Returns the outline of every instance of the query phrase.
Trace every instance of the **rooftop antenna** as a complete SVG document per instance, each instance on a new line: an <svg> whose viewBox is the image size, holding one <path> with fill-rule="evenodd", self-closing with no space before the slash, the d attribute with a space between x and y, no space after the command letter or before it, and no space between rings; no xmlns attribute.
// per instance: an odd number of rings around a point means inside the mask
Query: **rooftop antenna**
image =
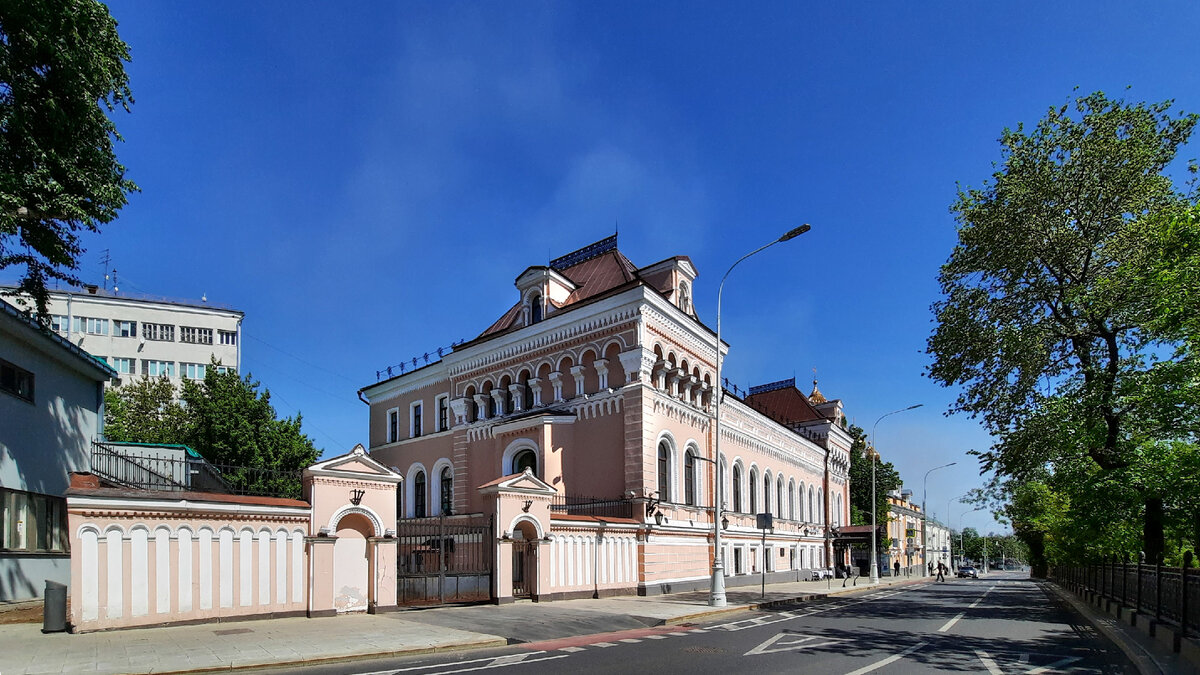
<svg viewBox="0 0 1200 675"><path fill-rule="evenodd" d="M111 272L113 284L113 292L116 293L120 291L117 285L117 270L113 269Z"/></svg>
<svg viewBox="0 0 1200 675"><path fill-rule="evenodd" d="M104 273L103 277L104 281L104 290L108 290L108 283L110 276L109 264L111 263L110 250L105 248L102 252L100 263L102 266Z"/></svg>

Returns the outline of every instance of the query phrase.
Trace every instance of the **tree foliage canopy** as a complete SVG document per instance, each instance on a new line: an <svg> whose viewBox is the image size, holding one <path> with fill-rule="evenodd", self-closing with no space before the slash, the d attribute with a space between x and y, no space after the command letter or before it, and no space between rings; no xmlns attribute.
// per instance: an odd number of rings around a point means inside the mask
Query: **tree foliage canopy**
<svg viewBox="0 0 1200 675"><path fill-rule="evenodd" d="M181 400L174 399L175 387L167 377L138 380L106 392L105 435L108 440L118 442L178 443L190 446L211 463L290 472L299 471L315 462L320 453L301 429L301 417L279 419L270 401L270 390L259 391L259 383L248 376L242 377L231 371L219 372L215 362L207 370L203 380L183 380Z"/></svg>
<svg viewBox="0 0 1200 675"><path fill-rule="evenodd" d="M876 510L876 526L882 528L890 521L890 509L887 496L890 491L901 489L902 482L898 472L891 462L875 460L875 491L873 496L871 491L873 450L868 449L866 434L862 428L853 425L847 429L853 439L850 455L850 497L851 525L871 525L872 503ZM886 538L881 537L877 539L878 550L883 550L890 544Z"/></svg>
<svg viewBox="0 0 1200 675"><path fill-rule="evenodd" d="M1032 131L1006 129L1001 136L1002 161L983 188L960 190L952 210L958 221L958 243L938 275L944 297L932 306L938 324L928 342L931 378L962 391L950 411L979 417L998 442L980 456L984 470L995 470L1006 494L1029 533L1060 530L1030 515L1042 507L1042 519L1065 513L1084 517L1072 505L1084 505L1105 494L1122 496L1123 518L1143 521L1143 545L1149 554L1163 551L1163 518L1187 518L1184 512L1168 512L1174 482L1160 473L1179 474L1161 462L1166 455L1195 450L1198 411L1196 343L1197 272L1200 268L1194 197L1178 192L1165 172L1196 126L1197 115L1172 114L1171 103L1125 103L1098 92L1050 110ZM1113 510L1091 512L1093 522Z"/></svg>
<svg viewBox="0 0 1200 675"><path fill-rule="evenodd" d="M19 287L33 299L40 319L46 322L47 280L79 283L73 272L81 254L80 231L98 231L101 224L111 222L137 186L125 177L125 169L115 157L114 141L121 139L109 114L118 107L128 111L132 99L124 66L130 54L105 6L94 0L35 0L0 3L0 269L12 266L24 268Z"/></svg>

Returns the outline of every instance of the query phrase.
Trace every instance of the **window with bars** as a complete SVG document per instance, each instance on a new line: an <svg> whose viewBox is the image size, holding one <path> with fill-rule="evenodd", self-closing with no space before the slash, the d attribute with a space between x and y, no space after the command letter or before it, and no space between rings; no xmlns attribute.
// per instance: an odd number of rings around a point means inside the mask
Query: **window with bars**
<svg viewBox="0 0 1200 675"><path fill-rule="evenodd" d="M68 546L65 498L5 488L0 488L0 550L26 552L67 552Z"/></svg>
<svg viewBox="0 0 1200 675"><path fill-rule="evenodd" d="M156 341L174 341L174 335L175 329L174 325L166 324L143 323L142 330L142 337L147 340Z"/></svg>
<svg viewBox="0 0 1200 675"><path fill-rule="evenodd" d="M205 344L209 345L213 344L213 330L210 328L202 328L186 326L180 326L180 342L195 344Z"/></svg>

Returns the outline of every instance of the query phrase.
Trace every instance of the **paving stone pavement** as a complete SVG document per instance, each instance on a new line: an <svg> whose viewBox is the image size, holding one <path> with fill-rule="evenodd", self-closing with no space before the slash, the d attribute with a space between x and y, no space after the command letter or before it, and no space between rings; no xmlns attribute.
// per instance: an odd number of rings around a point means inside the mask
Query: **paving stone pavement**
<svg viewBox="0 0 1200 675"><path fill-rule="evenodd" d="M631 628L682 624L781 602L824 595L867 591L882 586L925 582L929 579L884 577L876 587L864 582L843 588L841 580L771 584L762 598L758 586L727 589L728 607L708 608L706 591L654 596L631 596L538 603L431 608L376 615L359 614L315 619L292 618L133 629L77 634L42 634L40 624L0 624L0 675L83 672L100 673L174 673L232 669L468 649L616 631Z"/></svg>

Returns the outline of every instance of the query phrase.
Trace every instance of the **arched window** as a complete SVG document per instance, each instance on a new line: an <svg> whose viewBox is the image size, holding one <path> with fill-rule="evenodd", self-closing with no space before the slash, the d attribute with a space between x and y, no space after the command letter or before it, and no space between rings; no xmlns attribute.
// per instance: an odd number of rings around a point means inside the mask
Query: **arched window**
<svg viewBox="0 0 1200 675"><path fill-rule="evenodd" d="M768 474L764 474L763 481L763 511L767 513L772 513L771 502L771 491L772 487L771 483L771 479Z"/></svg>
<svg viewBox="0 0 1200 675"><path fill-rule="evenodd" d="M414 517L420 518L426 516L426 476L424 471L419 471L414 478Z"/></svg>
<svg viewBox="0 0 1200 675"><path fill-rule="evenodd" d="M809 486L808 493L808 509L807 522L817 522L815 506L815 494L813 486Z"/></svg>
<svg viewBox="0 0 1200 675"><path fill-rule="evenodd" d="M751 468L749 474L749 513L758 513L758 478L757 471L753 468Z"/></svg>
<svg viewBox="0 0 1200 675"><path fill-rule="evenodd" d="M538 473L537 466L537 457L536 452L532 449L527 448L519 451L513 457L512 473L515 474L523 473L527 467L535 477Z"/></svg>
<svg viewBox="0 0 1200 675"><path fill-rule="evenodd" d="M785 499L783 475L780 475L777 480L776 495L776 509L781 518L790 516L789 515L785 508L787 502Z"/></svg>
<svg viewBox="0 0 1200 675"><path fill-rule="evenodd" d="M452 469L448 466L442 468L440 475L440 499L441 513L447 515L452 514L453 504L453 476Z"/></svg>
<svg viewBox="0 0 1200 675"><path fill-rule="evenodd" d="M542 296L539 294L533 294L530 299L530 323L533 324L540 322L543 318L543 309Z"/></svg>
<svg viewBox="0 0 1200 675"><path fill-rule="evenodd" d="M688 283L685 281L681 281L679 287L679 307L685 312L690 312L690 291Z"/></svg>
<svg viewBox="0 0 1200 675"><path fill-rule="evenodd" d="M736 512L743 512L742 489L742 473L740 465L734 464L732 471L733 510Z"/></svg>
<svg viewBox="0 0 1200 675"><path fill-rule="evenodd" d="M660 501L670 501L669 489L670 445L664 440L659 443L657 457L657 481L658 497Z"/></svg>
<svg viewBox="0 0 1200 675"><path fill-rule="evenodd" d="M690 448L686 451L684 467L685 495L685 503L692 506L698 506L698 501L696 491L696 457L692 449Z"/></svg>
<svg viewBox="0 0 1200 675"><path fill-rule="evenodd" d="M794 520L800 520L800 516L797 512L796 493L796 486L793 478L789 481L788 488L789 517Z"/></svg>

